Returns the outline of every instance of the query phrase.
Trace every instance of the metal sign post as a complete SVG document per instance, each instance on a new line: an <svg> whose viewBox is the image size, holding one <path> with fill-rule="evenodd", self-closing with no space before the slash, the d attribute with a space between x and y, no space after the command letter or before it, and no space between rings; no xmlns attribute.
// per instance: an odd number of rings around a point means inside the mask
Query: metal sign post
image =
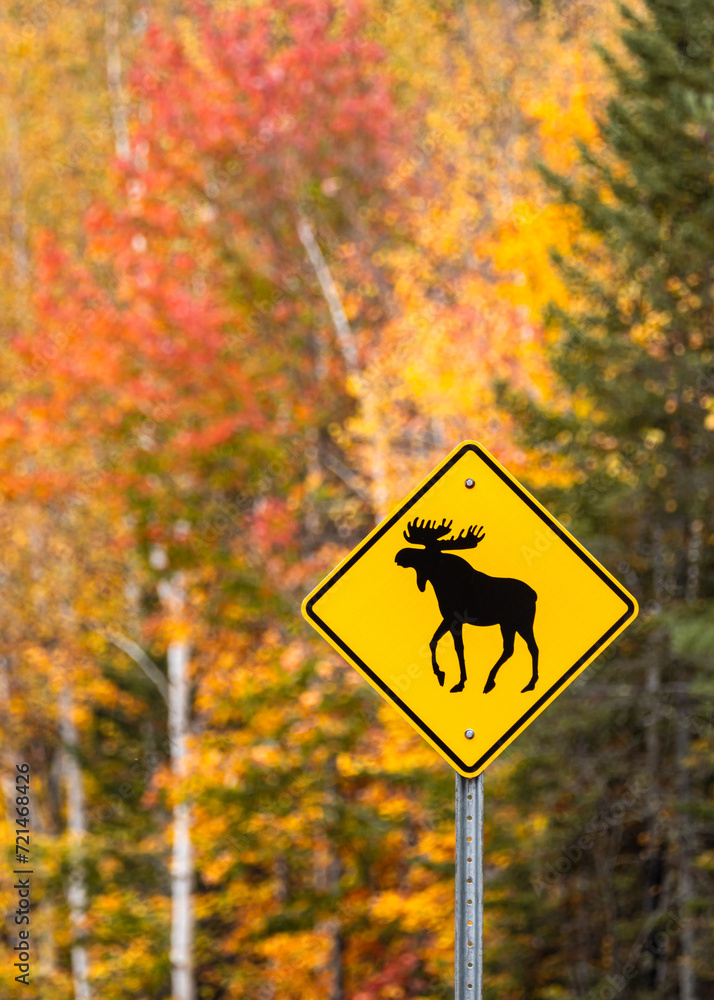
<svg viewBox="0 0 714 1000"><path fill-rule="evenodd" d="M483 902L483 771L637 616L637 602L599 562L479 443L463 441L306 596L302 609L305 619L377 689L456 771L456 891L455 1000L482 1000ZM503 646L497 661L493 629L499 625Z"/></svg>
<svg viewBox="0 0 714 1000"><path fill-rule="evenodd" d="M455 1000L481 1000L483 973L483 772L473 779L455 773L455 857L456 861L455 884Z"/></svg>

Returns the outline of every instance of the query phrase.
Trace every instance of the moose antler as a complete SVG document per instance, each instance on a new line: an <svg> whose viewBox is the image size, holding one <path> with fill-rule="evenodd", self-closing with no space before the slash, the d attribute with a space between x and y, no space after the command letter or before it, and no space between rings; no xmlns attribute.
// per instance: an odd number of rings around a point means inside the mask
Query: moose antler
<svg viewBox="0 0 714 1000"><path fill-rule="evenodd" d="M446 522L446 518L442 519L441 526L435 521L420 521L417 518L408 523L407 531L403 532L405 539L412 544L420 544L429 547L440 547L439 539L450 532L452 521Z"/></svg>
<svg viewBox="0 0 714 1000"><path fill-rule="evenodd" d="M436 520L423 521L420 524L418 519L408 523L408 530L403 532L405 538L409 543L423 545L428 548L440 551L449 551L474 548L486 537L481 527L470 526L466 531L462 529L457 537L444 538L451 530L452 520L447 523L445 517L439 525Z"/></svg>
<svg viewBox="0 0 714 1000"><path fill-rule="evenodd" d="M449 551L474 548L484 539L485 533L482 527L470 526L465 533L463 528L455 538L445 539L439 542L438 546L441 551Z"/></svg>

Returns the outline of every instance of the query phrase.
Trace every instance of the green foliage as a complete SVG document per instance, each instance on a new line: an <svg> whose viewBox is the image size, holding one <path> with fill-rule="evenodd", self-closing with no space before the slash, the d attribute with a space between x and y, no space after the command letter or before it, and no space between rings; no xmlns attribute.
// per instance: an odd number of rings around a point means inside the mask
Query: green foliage
<svg viewBox="0 0 714 1000"><path fill-rule="evenodd" d="M562 711L538 735L538 751L559 754L558 783L540 783L538 761L525 744L509 790L520 804L525 776L545 817L526 864L539 906L524 906L518 927L505 918L511 932L528 930L539 960L531 967L529 991L538 996L593 996L608 984L631 995L685 996L688 962L702 990L711 989L711 881L705 859L711 842L700 806L706 806L712 759L707 739L712 708L712 615L714 592L711 525L714 461L711 444L714 373L714 138L710 114L714 104L714 13L707 2L648 0L642 17L625 9L624 56L602 52L618 88L600 124L598 142L581 146L581 164L573 177L542 168L558 199L578 212L584 227L571 252L555 258L572 294L569 306L549 309L550 328L557 334L551 360L566 394L559 412L547 411L523 399L511 399L532 444L545 441L547 454L577 470L571 490L550 493L554 511L566 510L576 533L625 579L642 606L639 622L606 665L590 671L568 694L571 711ZM523 871L516 890L506 872L500 882L522 898Z"/></svg>

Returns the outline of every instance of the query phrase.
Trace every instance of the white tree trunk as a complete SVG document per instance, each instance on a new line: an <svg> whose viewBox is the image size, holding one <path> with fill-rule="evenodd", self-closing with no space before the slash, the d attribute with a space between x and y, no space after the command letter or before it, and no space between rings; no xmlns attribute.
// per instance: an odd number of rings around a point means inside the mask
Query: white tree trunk
<svg viewBox="0 0 714 1000"><path fill-rule="evenodd" d="M346 314L328 264L319 246L307 216L302 211L298 214L297 231L317 278L329 310L337 342L348 377L352 382L352 388L357 392L363 417L368 427L372 428L370 444L370 497L377 524L387 512L389 493L387 481L389 441L383 427L379 408L379 385L376 380L371 383L364 375L360 361L356 338ZM328 1000L344 1000L344 940L340 920L336 915L323 925L330 937L328 968ZM333 849L327 872L330 893L338 902L340 882L340 860ZM336 797L334 780L328 792L328 798Z"/></svg>
<svg viewBox="0 0 714 1000"><path fill-rule="evenodd" d="M174 1000L194 1000L193 963L193 910L192 906L193 862L191 839L191 814L188 802L182 801L175 806L173 817L173 850L171 876L172 884L172 916L170 957L172 970L172 991ZM172 769L178 781L183 777L185 748L189 717L189 685L188 674L189 650L186 642L172 642L168 650L169 690L169 733Z"/></svg>
<svg viewBox="0 0 714 1000"><path fill-rule="evenodd" d="M59 694L59 719L60 733L63 744L62 769L65 786L70 853L70 872L67 896L69 907L72 940L71 947L71 961L74 989L74 1000L90 1000L89 971L86 950L82 942L85 926L85 915L87 898L81 852L86 834L86 821L83 780L77 759L78 739L72 715L72 695L70 685L65 685Z"/></svg>
<svg viewBox="0 0 714 1000"><path fill-rule="evenodd" d="M317 278L329 310L337 342L347 373L358 395L363 416L367 425L372 427L371 454L370 466L371 500L377 524L387 512L389 494L387 482L388 443L379 409L379 386L376 381L371 384L362 371L357 346L357 341L346 314L328 264L317 242L311 224L304 212L298 214L297 231Z"/></svg>
<svg viewBox="0 0 714 1000"><path fill-rule="evenodd" d="M122 85L121 53L119 43L120 30L119 9L119 0L106 0L106 21L107 79L115 142L116 156L127 161L130 156L130 145L128 133L126 109Z"/></svg>
<svg viewBox="0 0 714 1000"><path fill-rule="evenodd" d="M176 805L173 811L173 840L171 870L171 890L172 904L170 958L173 1000L194 1000L195 994L193 972L193 938L194 930L192 893L194 874L191 834L191 810L187 801ZM168 649L168 684L159 670L137 643L114 629L103 631L92 629L119 647L139 665L146 675L156 686L168 706L168 728L172 771L179 783L185 773L186 738L189 730L190 709L189 692L189 645L185 642L171 642ZM162 582L158 588L161 601L170 612L179 615L183 607L184 597L180 579L175 579L173 583Z"/></svg>
<svg viewBox="0 0 714 1000"><path fill-rule="evenodd" d="M189 802L184 799L173 808L173 845L171 874L172 896L172 917L170 955L173 1000L194 1000L193 947L194 928L192 891L194 874L191 838L191 814ZM171 765L178 786L185 774L186 741L189 730L190 703L189 646L186 641L172 641L168 648L168 718ZM159 596L168 612L180 621L185 601L183 582L180 574L175 574L171 581L162 581L158 587Z"/></svg>
<svg viewBox="0 0 714 1000"><path fill-rule="evenodd" d="M306 251L320 285L330 312L337 340L348 375L355 377L360 375L360 368L356 342L329 268L315 237L310 223L304 213L299 213L297 227L298 235Z"/></svg>

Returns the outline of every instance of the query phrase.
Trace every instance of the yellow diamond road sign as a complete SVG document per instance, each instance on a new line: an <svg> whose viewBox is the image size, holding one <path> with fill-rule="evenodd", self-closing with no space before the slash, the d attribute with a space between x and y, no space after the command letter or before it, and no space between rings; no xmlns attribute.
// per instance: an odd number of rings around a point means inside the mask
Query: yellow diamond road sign
<svg viewBox="0 0 714 1000"><path fill-rule="evenodd" d="M303 615L432 745L463 776L477 776L636 617L638 607L632 596L479 444L466 441L460 445L318 585L303 603Z"/></svg>

